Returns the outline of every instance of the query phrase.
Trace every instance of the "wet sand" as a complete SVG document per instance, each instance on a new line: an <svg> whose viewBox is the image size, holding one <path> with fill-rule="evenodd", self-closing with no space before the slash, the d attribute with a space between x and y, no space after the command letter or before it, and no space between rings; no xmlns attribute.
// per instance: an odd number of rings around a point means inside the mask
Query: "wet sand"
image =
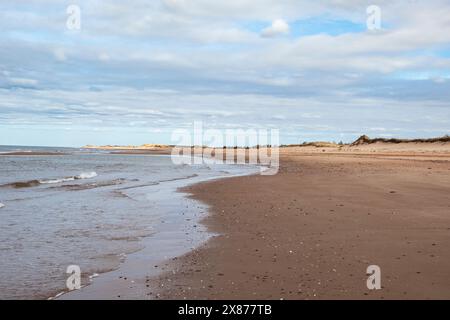
<svg viewBox="0 0 450 320"><path fill-rule="evenodd" d="M203 246L165 265L170 272L152 282L152 288L158 287L158 297L164 299L421 299L450 299L450 192L450 155L445 149L443 153L418 152L377 154L376 150L352 152L333 150L316 150L310 152L287 148L281 151L281 166L278 175L239 177L203 183L189 187L183 190L210 206L210 215L202 221L210 231L217 234ZM377 264L381 269L381 290L368 290L366 284L366 267Z"/></svg>
<svg viewBox="0 0 450 320"><path fill-rule="evenodd" d="M169 261L176 261L178 257L198 247L212 236L200 222L208 213L208 208L203 204L195 200L188 198L177 190L190 184L194 184L211 179L236 175L250 174L258 171L254 168L221 167L225 171L210 169L206 172L198 171L194 174L172 179L166 179L147 185L134 185L145 198L144 208L148 207L148 215L153 216L154 220L151 228L152 232L142 237L129 239L140 247L136 251L120 255L121 261L114 270L101 270L96 278L83 279L81 290L57 292L51 297L64 300L95 299L107 300L126 299L153 299L159 297L151 284L151 279L171 270L164 262ZM126 194L120 192L126 189L122 188L117 190L123 196L130 197ZM66 187L74 188L74 184ZM132 196L130 200L137 201ZM134 214L130 208L129 214Z"/></svg>

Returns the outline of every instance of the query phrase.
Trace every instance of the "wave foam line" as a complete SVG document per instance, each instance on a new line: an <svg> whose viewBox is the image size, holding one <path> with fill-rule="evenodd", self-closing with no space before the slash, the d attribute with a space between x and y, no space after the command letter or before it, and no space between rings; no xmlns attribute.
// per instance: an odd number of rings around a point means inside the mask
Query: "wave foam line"
<svg viewBox="0 0 450 320"><path fill-rule="evenodd" d="M60 183L77 180L88 179L93 178L97 176L97 172L85 172L87 173L82 173L76 176L67 177L63 178L49 179L33 180L22 182L15 182L0 186L1 187L2 187L25 188L37 186L41 184L53 184Z"/></svg>

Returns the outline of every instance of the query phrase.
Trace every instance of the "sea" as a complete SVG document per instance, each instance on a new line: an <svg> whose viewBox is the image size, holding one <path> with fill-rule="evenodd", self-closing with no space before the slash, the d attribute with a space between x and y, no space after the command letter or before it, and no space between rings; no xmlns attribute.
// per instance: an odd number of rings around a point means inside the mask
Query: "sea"
<svg viewBox="0 0 450 320"><path fill-rule="evenodd" d="M67 291L67 267L75 265L82 269L82 286L95 285L95 277L121 268L133 254L140 252L155 256L152 261L168 259L191 250L206 241L211 235L199 222L207 213L208 207L190 198L188 194L177 192L180 187L208 180L256 173L258 169L248 165L218 164L175 164L170 155L126 154L113 154L103 150L45 147L0 146L0 299L49 299ZM12 152L20 152L22 155L7 155ZM175 243L177 250L172 250ZM37 152L43 155L32 155Z"/></svg>

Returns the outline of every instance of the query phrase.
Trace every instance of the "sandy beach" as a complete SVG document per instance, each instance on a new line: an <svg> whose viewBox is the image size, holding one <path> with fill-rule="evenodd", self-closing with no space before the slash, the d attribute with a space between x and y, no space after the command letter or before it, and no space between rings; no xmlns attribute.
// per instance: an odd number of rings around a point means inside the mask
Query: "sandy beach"
<svg viewBox="0 0 450 320"><path fill-rule="evenodd" d="M203 246L165 265L167 273L154 281L152 287L158 287L158 298L165 299L418 299L450 299L450 156L448 143L440 144L413 144L389 145L379 144L350 148L282 148L279 174L272 176L251 176L231 178L198 184L181 190L210 206L210 215L202 221L215 236ZM369 265L378 265L381 269L382 290L368 290L366 270Z"/></svg>
<svg viewBox="0 0 450 320"><path fill-rule="evenodd" d="M297 305L306 300L410 300L427 299L450 300L450 0L346 1L265 0L261 1L140 0L122 1L1 1L0 59L0 300L150 300L154 312L184 318L239 316L277 317L280 311L303 311ZM250 300L271 310L250 310ZM247 300L247 309L243 303L222 302L217 300ZM292 303L274 303L280 300L297 300Z"/></svg>

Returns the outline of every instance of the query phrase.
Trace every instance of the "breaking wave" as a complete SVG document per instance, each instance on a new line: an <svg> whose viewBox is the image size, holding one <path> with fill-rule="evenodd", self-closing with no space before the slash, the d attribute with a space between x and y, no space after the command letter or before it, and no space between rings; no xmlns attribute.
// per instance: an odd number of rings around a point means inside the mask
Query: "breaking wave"
<svg viewBox="0 0 450 320"><path fill-rule="evenodd" d="M60 183L77 180L93 178L97 176L97 172L85 172L87 173L82 173L78 175L63 178L49 179L33 180L22 182L15 182L6 184L1 186L2 187L23 188L34 187L43 184L53 184Z"/></svg>

